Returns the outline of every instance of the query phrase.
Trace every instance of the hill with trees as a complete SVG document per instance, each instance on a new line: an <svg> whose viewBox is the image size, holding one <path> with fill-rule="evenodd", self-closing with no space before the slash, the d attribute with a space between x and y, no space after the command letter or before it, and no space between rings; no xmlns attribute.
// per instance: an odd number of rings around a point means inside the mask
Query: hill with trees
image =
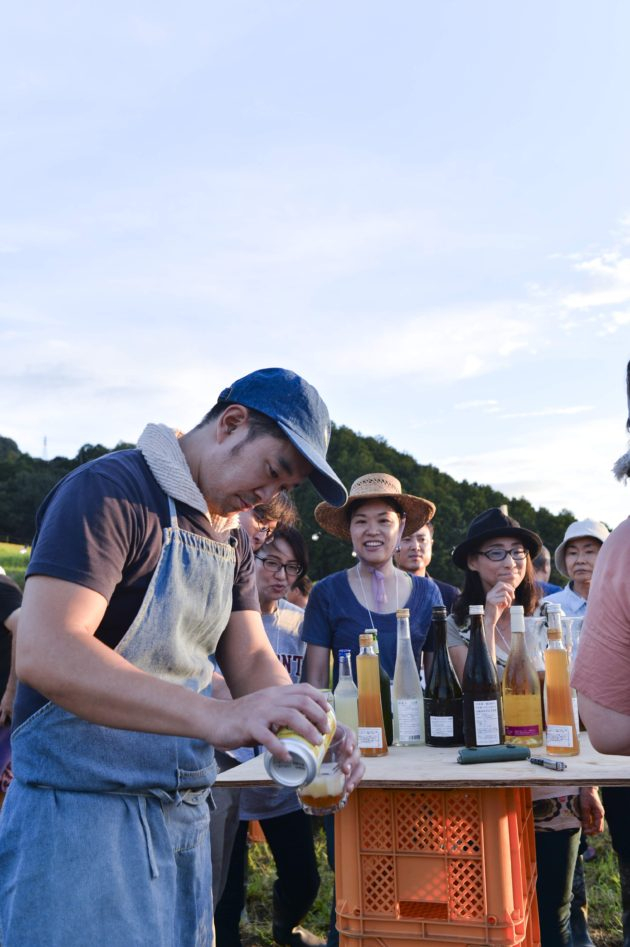
<svg viewBox="0 0 630 947"><path fill-rule="evenodd" d="M538 532L552 551L562 540L566 527L576 517L567 509L556 515L543 507L536 510L525 498L508 497L486 485L456 480L430 464L421 464L410 455L393 449L383 438L365 437L344 426L334 426L328 456L331 465L348 488L357 477L369 472L387 472L399 478L405 492L428 498L436 504L434 556L430 571L434 576L460 585L461 573L451 562L450 550L464 537L469 521L481 511L492 506L507 505L510 514L524 526ZM55 483L76 467L109 451L104 445L84 444L73 459L58 457L48 461L22 453L13 440L0 436L0 541L28 544L32 541L37 507ZM354 564L350 546L321 531L313 516L319 497L309 483L304 483L294 493L311 555L311 578L316 579ZM113 450L126 449L134 445L119 442Z"/></svg>

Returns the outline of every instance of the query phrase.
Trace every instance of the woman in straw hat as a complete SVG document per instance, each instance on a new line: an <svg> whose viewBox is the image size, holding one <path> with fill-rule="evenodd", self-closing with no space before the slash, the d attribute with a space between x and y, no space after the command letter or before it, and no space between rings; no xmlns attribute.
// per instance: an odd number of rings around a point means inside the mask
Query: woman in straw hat
<svg viewBox="0 0 630 947"><path fill-rule="evenodd" d="M396 654L396 610L403 607L410 608L410 626L413 649L419 663L422 649L432 650L431 642L426 640L430 627L432 606L442 604L440 592L431 580L408 575L394 566L393 556L402 536L415 531L431 519L435 511L434 504L422 498L403 493L400 482L390 474L372 473L358 478L352 485L348 499L344 506L336 508L325 502L318 505L315 511L316 522L328 533L352 544L357 559L356 566L330 576L315 585L306 608L302 637L307 643L306 680L318 687L328 686L330 651L334 656L334 683L336 683L339 648L348 648L354 657L359 653L359 635L370 627L378 632L381 665L393 679Z"/></svg>

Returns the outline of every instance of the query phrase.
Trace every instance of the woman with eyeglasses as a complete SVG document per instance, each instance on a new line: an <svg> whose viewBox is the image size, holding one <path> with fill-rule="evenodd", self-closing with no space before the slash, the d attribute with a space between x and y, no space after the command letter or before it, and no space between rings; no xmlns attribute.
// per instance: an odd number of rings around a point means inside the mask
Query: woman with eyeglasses
<svg viewBox="0 0 630 947"><path fill-rule="evenodd" d="M535 583L532 561L542 547L542 542L536 533L520 527L517 522L497 508L492 508L475 517L469 527L466 538L452 552L453 561L465 574L462 592L455 601L447 626L447 642L451 659L461 681L470 636L469 605L484 605L484 621L489 652L498 667L504 667L507 661L511 638L509 609L513 605L523 605L525 615L533 615L538 595Z"/></svg>
<svg viewBox="0 0 630 947"><path fill-rule="evenodd" d="M277 875L273 888L271 912L274 943L280 947L313 947L324 944L323 940L299 925L310 909L318 893L320 880L314 846L312 820L302 809L295 790L276 786L241 789L239 795L235 836L231 853L223 851L224 891L214 891L218 901L214 916L217 947L240 947L240 919L245 905L248 824L253 821L259 822L274 859ZM300 683L305 646L301 637L304 610L286 601L286 596L296 581L308 569L308 553L303 537L295 528L281 524L276 527L272 538L255 552L256 582L263 624L270 643L294 683ZM246 749L239 752L239 759L249 758L254 751Z"/></svg>
<svg viewBox="0 0 630 947"><path fill-rule="evenodd" d="M483 605L486 640L500 678L507 661L511 643L510 610L511 605L522 605L526 616L533 616L538 597L532 562L542 546L541 538L496 507L483 512L472 520L465 539L452 552L453 561L465 574L462 592L454 603L452 613L447 620L447 642L454 667L461 682L470 636L469 605ZM573 879L582 827L589 835L601 830L603 811L596 791L590 787L563 787L561 796L556 789L532 789L538 874L537 894L542 947L579 947L572 935L570 917ZM579 942L581 947L588 946L590 939Z"/></svg>

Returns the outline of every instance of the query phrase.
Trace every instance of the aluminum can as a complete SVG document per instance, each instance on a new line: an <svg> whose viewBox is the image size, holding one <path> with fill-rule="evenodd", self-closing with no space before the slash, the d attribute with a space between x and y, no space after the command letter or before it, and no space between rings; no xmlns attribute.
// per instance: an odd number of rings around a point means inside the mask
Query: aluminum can
<svg viewBox="0 0 630 947"><path fill-rule="evenodd" d="M272 756L269 750L265 750L263 759L265 768L269 776L278 784L292 788L297 788L313 781L318 773L322 761L327 751L336 728L336 719L333 709L329 707L328 718L330 728L329 732L323 735L322 741L319 745L312 744L300 735L287 728L283 728L277 732L277 737L283 742L292 759L288 762Z"/></svg>

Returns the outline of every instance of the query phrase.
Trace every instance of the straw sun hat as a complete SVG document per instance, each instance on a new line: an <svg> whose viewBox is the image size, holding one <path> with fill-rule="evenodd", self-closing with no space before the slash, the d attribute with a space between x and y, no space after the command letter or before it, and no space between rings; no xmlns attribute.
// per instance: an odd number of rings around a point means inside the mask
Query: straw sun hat
<svg viewBox="0 0 630 947"><path fill-rule="evenodd" d="M406 516L405 536L414 532L431 520L435 513L435 505L426 499L403 493L400 481L392 475L381 473L370 473L356 479L351 487L347 501L343 506L336 508L326 502L321 503L316 507L314 515L317 522L325 531L338 538L350 541L349 519L352 507L360 501L375 499L391 499L394 503Z"/></svg>

